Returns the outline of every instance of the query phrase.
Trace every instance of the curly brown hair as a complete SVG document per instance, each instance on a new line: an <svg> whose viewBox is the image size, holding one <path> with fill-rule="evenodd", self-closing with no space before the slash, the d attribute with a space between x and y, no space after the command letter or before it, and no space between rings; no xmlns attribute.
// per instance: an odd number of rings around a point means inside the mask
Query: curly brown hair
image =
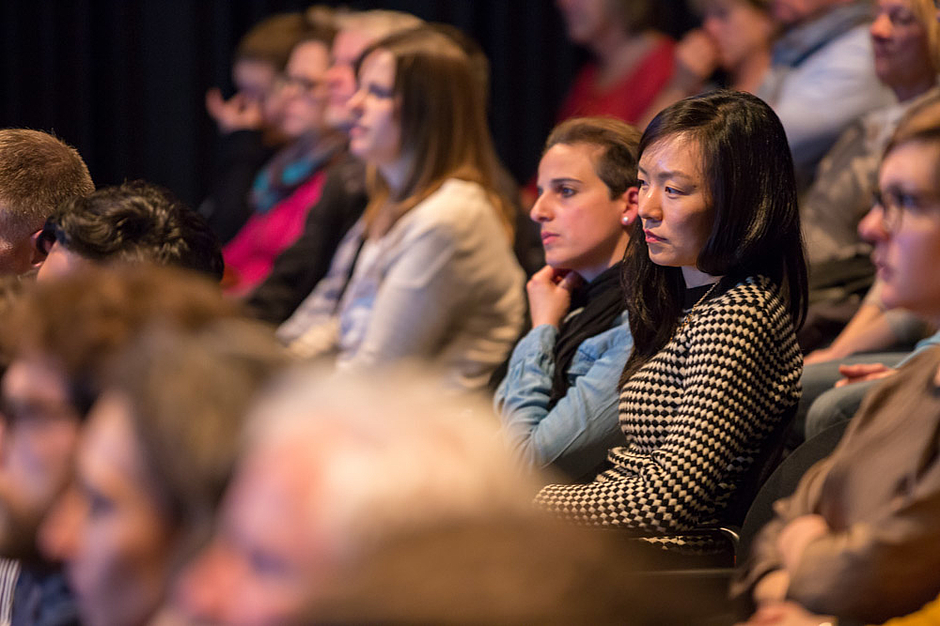
<svg viewBox="0 0 940 626"><path fill-rule="evenodd" d="M80 410L87 410L95 396L107 361L130 342L149 324L161 323L184 329L198 329L217 319L239 316L239 309L236 304L223 298L218 286L197 275L175 269L137 265L84 269L63 279L33 284L0 319L0 352L8 362L29 354L43 354L55 360L72 384L73 399Z"/></svg>

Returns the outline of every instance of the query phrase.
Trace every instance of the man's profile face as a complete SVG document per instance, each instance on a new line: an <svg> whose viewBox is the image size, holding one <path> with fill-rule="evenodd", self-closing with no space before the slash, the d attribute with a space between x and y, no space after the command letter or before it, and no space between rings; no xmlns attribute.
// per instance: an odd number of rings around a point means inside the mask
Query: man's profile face
<svg viewBox="0 0 940 626"><path fill-rule="evenodd" d="M309 455L298 448L310 442L303 441L295 445L287 445L251 453L242 463L225 497L214 538L187 566L177 581L173 602L179 613L198 623L254 624L291 623L301 612L322 580L336 565L336 537L328 538L313 502L311 466L305 460Z"/></svg>
<svg viewBox="0 0 940 626"><path fill-rule="evenodd" d="M0 382L2 397L3 425L0 443L0 557L26 558L34 556L36 531L40 522L71 477L72 461L80 428L80 416L70 401L66 379L61 370L54 362L40 355L19 357L10 365Z"/></svg>
<svg viewBox="0 0 940 626"><path fill-rule="evenodd" d="M335 37L331 51L331 64L326 74L326 80L329 92L326 112L327 120L331 127L347 132L352 125L354 120L346 105L357 89L357 81L355 71L355 63L359 56L376 39L367 33L354 29L347 29L339 32Z"/></svg>
<svg viewBox="0 0 940 626"><path fill-rule="evenodd" d="M33 233L28 231L20 233L7 222L5 216L8 212L2 200L0 202L0 275L19 275L27 273L32 269L37 256L31 236Z"/></svg>

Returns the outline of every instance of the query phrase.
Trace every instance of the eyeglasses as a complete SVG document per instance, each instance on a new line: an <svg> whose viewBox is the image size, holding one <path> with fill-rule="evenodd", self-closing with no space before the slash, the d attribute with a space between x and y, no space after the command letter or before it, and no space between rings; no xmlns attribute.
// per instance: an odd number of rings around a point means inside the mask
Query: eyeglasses
<svg viewBox="0 0 940 626"><path fill-rule="evenodd" d="M940 197L924 193L912 193L892 188L885 190L875 190L872 194L872 206L882 210L882 221L884 230L890 234L897 232L905 212L919 212L927 207L940 204Z"/></svg>
<svg viewBox="0 0 940 626"><path fill-rule="evenodd" d="M38 251L43 255L47 255L56 241L61 241L65 239L65 235L58 225L51 220L47 220L45 224L36 239L35 244Z"/></svg>
<svg viewBox="0 0 940 626"><path fill-rule="evenodd" d="M312 96L325 85L325 80L312 80L304 77L285 75L280 76L280 85L282 88L287 87L296 87L301 94L308 96Z"/></svg>

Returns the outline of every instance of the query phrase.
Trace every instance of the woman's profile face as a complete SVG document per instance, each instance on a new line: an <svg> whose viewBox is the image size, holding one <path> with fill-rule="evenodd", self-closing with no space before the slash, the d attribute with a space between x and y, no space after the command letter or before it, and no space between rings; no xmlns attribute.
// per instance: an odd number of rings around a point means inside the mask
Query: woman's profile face
<svg viewBox="0 0 940 626"><path fill-rule="evenodd" d="M656 264L666 266L695 268L698 257L711 232L714 216L710 201L710 193L703 172L701 151L697 142L681 135L663 137L644 151L639 160L639 184L638 213L649 250L650 259Z"/></svg>
<svg viewBox="0 0 940 626"><path fill-rule="evenodd" d="M350 132L350 151L369 163L380 166L393 164L400 159L401 131L398 115L398 99L394 93L395 81L395 57L386 50L379 49L369 54L362 62L358 77L358 87L348 104L354 122Z"/></svg>
<svg viewBox="0 0 940 626"><path fill-rule="evenodd" d="M630 221L635 217L635 207L628 201L632 190L612 199L610 189L596 173L595 162L603 148L585 143L572 144L556 144L547 151L541 160L538 173L539 197L530 212L530 217L539 225L547 263L554 268L573 270L589 281L622 258L627 241L624 218Z"/></svg>
<svg viewBox="0 0 940 626"><path fill-rule="evenodd" d="M926 316L940 315L940 282L931 279L940 265L940 186L937 177L937 165L940 160L940 148L937 144L914 141L901 145L890 152L883 161L879 177L879 186L882 202L874 207L858 226L860 234L874 245L872 259L877 268L877 275L882 284L881 298L885 306L906 308Z"/></svg>
<svg viewBox="0 0 940 626"><path fill-rule="evenodd" d="M162 601L170 551L173 545L173 530L155 500L130 418L130 405L123 396L107 393L93 406L77 455L75 484L61 498L40 528L39 545L47 557L63 561L71 588L76 596L83 622L95 626L117 624L145 623Z"/></svg>

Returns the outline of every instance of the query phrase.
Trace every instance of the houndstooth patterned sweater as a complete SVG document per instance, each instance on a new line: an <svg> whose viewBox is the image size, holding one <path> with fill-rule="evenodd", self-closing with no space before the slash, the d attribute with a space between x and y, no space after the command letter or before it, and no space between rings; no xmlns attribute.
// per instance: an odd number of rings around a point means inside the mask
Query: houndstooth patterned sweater
<svg viewBox="0 0 940 626"><path fill-rule="evenodd" d="M612 467L587 484L545 486L536 497L537 504L559 516L585 525L623 526L658 532L677 532L714 522L757 453L760 445L787 409L799 402L802 361L791 320L775 286L763 277L750 278L701 303L673 339L628 381L620 395L620 421L628 445L612 449L607 457Z"/></svg>

